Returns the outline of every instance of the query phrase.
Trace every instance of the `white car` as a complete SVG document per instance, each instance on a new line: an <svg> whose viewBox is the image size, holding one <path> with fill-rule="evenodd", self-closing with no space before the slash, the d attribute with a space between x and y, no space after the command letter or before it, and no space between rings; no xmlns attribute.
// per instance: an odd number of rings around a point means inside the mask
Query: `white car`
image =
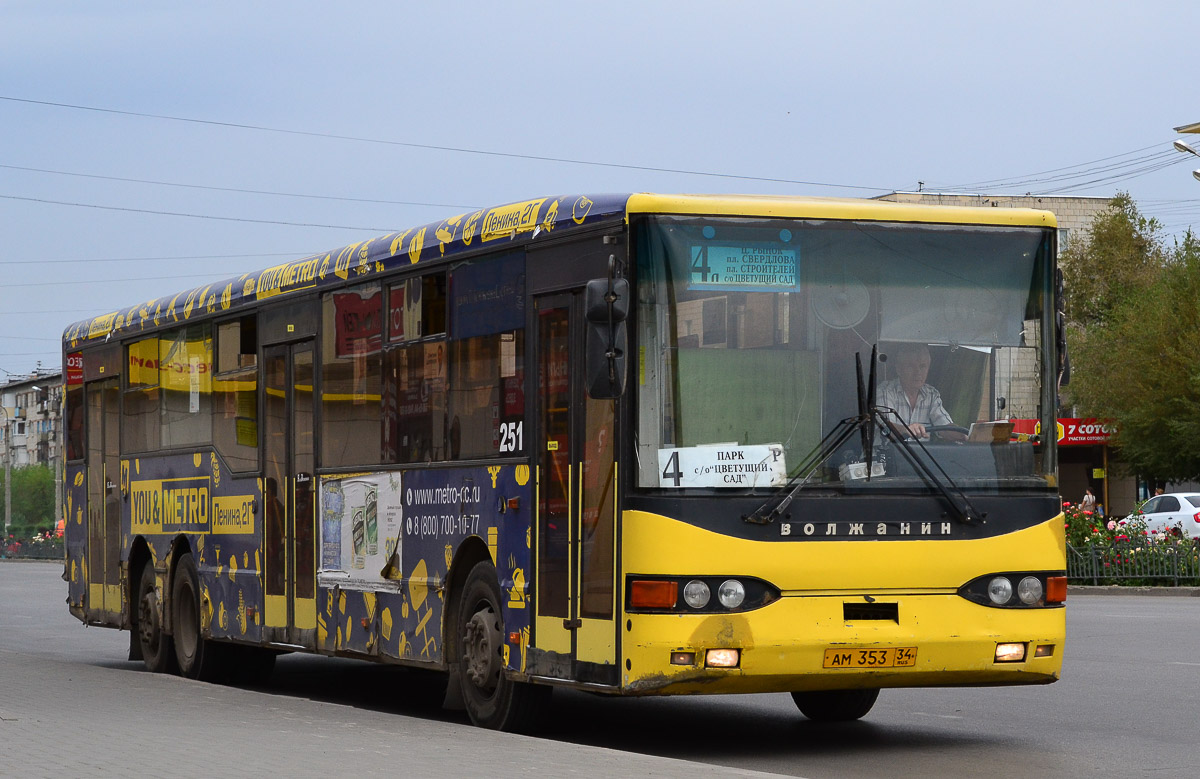
<svg viewBox="0 0 1200 779"><path fill-rule="evenodd" d="M1176 525L1180 526L1184 535L1193 538L1200 538L1200 494L1186 493L1170 493L1152 497L1137 511L1130 515L1127 519L1141 518L1146 522L1147 529L1160 535L1171 532Z"/></svg>

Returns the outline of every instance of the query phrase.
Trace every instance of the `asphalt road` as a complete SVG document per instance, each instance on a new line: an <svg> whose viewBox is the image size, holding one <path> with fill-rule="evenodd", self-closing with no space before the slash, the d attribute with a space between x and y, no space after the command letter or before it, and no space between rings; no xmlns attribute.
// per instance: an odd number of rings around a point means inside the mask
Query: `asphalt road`
<svg viewBox="0 0 1200 779"><path fill-rule="evenodd" d="M82 626L67 613L61 569L54 564L0 562L0 776L203 776L270 771L302 777L344 773L399 776L664 776L752 776L759 772L808 777L1058 777L1195 776L1200 770L1194 748L1200 673L1200 597L1073 595L1068 602L1068 638L1063 681L1044 687L885 691L866 720L842 726L823 725L802 719L787 695L721 696L626 700L558 691L546 732L538 739L481 731L431 704L426 680L398 669L351 661L293 655L282 658L269 686L256 690L235 689L146 673L140 664L125 660L128 634Z"/></svg>

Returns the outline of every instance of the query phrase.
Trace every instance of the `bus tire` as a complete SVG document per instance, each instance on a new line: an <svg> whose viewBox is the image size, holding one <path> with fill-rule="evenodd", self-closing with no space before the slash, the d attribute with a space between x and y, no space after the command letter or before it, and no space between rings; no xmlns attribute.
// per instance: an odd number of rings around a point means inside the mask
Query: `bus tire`
<svg viewBox="0 0 1200 779"><path fill-rule="evenodd" d="M825 722L840 722L860 719L870 711L879 696L879 688L869 689L792 692L792 698L803 715L811 720Z"/></svg>
<svg viewBox="0 0 1200 779"><path fill-rule="evenodd" d="M134 628L140 648L143 662L149 671L157 673L174 673L178 672L172 637L163 631L161 604L157 591L155 571L151 562L147 561L141 569L135 606L135 621Z"/></svg>
<svg viewBox="0 0 1200 779"><path fill-rule="evenodd" d="M513 681L506 676L503 659L504 634L500 592L496 570L490 562L484 561L474 565L467 578L458 610L457 634L461 650L459 679L464 704L472 723L480 727L512 732L529 732L535 728L540 712L548 701L551 688Z"/></svg>
<svg viewBox="0 0 1200 779"><path fill-rule="evenodd" d="M177 562L172 587L173 641L180 674L187 678L205 681L220 681L225 670L225 647L203 638L200 622L201 608L197 568L191 553L181 556Z"/></svg>

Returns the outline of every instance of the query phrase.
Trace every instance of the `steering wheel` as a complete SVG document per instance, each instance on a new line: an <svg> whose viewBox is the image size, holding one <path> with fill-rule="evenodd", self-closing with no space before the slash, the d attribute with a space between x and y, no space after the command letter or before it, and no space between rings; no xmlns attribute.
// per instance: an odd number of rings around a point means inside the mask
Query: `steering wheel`
<svg viewBox="0 0 1200 779"><path fill-rule="evenodd" d="M926 433L930 435L941 432L952 432L959 433L965 436L969 434L969 429L958 425L949 424L947 425L941 425L925 426Z"/></svg>

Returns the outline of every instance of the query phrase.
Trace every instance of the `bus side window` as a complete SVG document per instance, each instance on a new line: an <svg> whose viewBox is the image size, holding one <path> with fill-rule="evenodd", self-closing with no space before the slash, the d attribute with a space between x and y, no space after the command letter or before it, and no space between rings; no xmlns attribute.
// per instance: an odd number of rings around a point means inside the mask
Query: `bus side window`
<svg viewBox="0 0 1200 779"><path fill-rule="evenodd" d="M214 412L213 417L213 436L215 446L234 471L245 471L258 469L258 426L257 403L258 373L257 350L258 346L256 318L253 314L217 325L216 357L217 362L213 383Z"/></svg>
<svg viewBox="0 0 1200 779"><path fill-rule="evenodd" d="M158 337L151 337L129 344L126 349L126 382L124 394L121 439L123 453L155 451L160 445L160 377L158 364L160 347Z"/></svg>
<svg viewBox="0 0 1200 779"><path fill-rule="evenodd" d="M453 271L451 288L454 292L450 312L450 455L452 459L470 459L517 455L524 452L524 381L525 259L523 253L518 252L496 257L488 257L459 267Z"/></svg>
<svg viewBox="0 0 1200 779"><path fill-rule="evenodd" d="M66 460L71 461L81 460L85 456L83 420L85 413L82 368L83 358L81 353L74 353L67 356L67 370L64 377L66 386L65 399L65 428Z"/></svg>
<svg viewBox="0 0 1200 779"><path fill-rule="evenodd" d="M447 460L446 396L447 392L446 293L446 278L441 272L394 282L388 289L387 344L383 356L382 379L382 449L384 462L410 463Z"/></svg>
<svg viewBox="0 0 1200 779"><path fill-rule="evenodd" d="M321 389L322 417L321 464L328 467L373 465L382 462L380 442L381 415L381 371L383 328L381 283L369 283L327 294L323 298Z"/></svg>
<svg viewBox="0 0 1200 779"><path fill-rule="evenodd" d="M208 323L184 327L165 333L159 340L159 375L161 418L161 447L204 445L212 442L212 369L213 363L211 327Z"/></svg>

